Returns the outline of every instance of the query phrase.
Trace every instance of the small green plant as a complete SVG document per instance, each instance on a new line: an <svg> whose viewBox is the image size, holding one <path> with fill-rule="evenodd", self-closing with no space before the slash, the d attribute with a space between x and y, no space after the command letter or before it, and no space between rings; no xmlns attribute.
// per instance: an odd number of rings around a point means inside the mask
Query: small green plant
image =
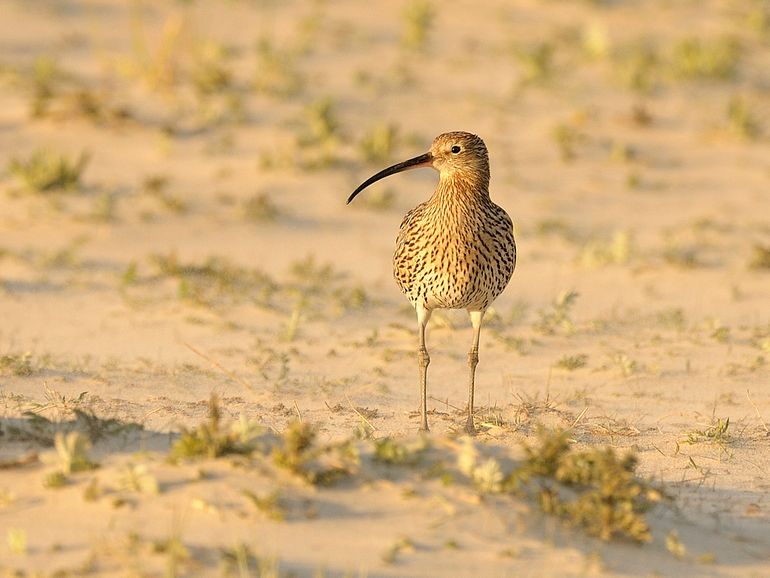
<svg viewBox="0 0 770 578"><path fill-rule="evenodd" d="M503 473L499 461L492 457L488 457L482 460L474 443L470 440L466 438L465 443L458 453L458 468L471 482L476 490L481 494L498 493L502 491L504 487L505 477Z"/></svg>
<svg viewBox="0 0 770 578"><path fill-rule="evenodd" d="M316 443L317 431L312 425L298 420L289 423L281 438L280 442L272 451L273 461L277 466L286 470L312 484L321 485L328 485L341 478L349 476L358 460L358 453L350 440L342 443L325 445Z"/></svg>
<svg viewBox="0 0 770 578"><path fill-rule="evenodd" d="M679 538L678 532L673 528L666 536L665 542L666 548L676 559L684 559L687 553L686 548Z"/></svg>
<svg viewBox="0 0 770 578"><path fill-rule="evenodd" d="M87 502L94 502L98 500L102 495L102 489L99 483L98 478L94 477L89 483L86 487L83 492L83 500Z"/></svg>
<svg viewBox="0 0 770 578"><path fill-rule="evenodd" d="M592 240L587 243L582 249L579 258L580 263L587 268L597 268L610 265L622 265L627 263L631 257L633 241L630 232L623 230L614 232L610 241Z"/></svg>
<svg viewBox="0 0 770 578"><path fill-rule="evenodd" d="M149 196L154 198L166 209L174 213L182 214L187 212L188 206L184 200L168 191L168 186L170 182L170 178L166 175L159 174L147 176L142 183L142 191Z"/></svg>
<svg viewBox="0 0 770 578"><path fill-rule="evenodd" d="M39 118L45 116L48 110L51 100L55 97L60 83L64 79L65 75L55 60L48 56L43 55L36 58L31 73L31 87L32 91L31 100L30 113L33 118Z"/></svg>
<svg viewBox="0 0 770 578"><path fill-rule="evenodd" d="M274 560L264 559L258 558L247 544L241 542L232 547L220 549L220 557L222 568L222 576L225 578L244 578L253 576L263 578L279 578L278 563Z"/></svg>
<svg viewBox="0 0 770 578"><path fill-rule="evenodd" d="M702 265L697 245L685 245L669 241L663 251L662 256L665 262L674 266L686 269L696 268Z"/></svg>
<svg viewBox="0 0 770 578"><path fill-rule="evenodd" d="M395 146L398 132L396 125L381 123L374 126L365 133L360 142L359 148L366 162L379 164L384 163L391 159L393 150Z"/></svg>
<svg viewBox="0 0 770 578"><path fill-rule="evenodd" d="M732 96L728 103L727 110L727 122L730 131L741 139L748 140L755 140L760 136L761 130L759 122L746 99L738 96Z"/></svg>
<svg viewBox="0 0 770 578"><path fill-rule="evenodd" d="M283 434L283 440L282 447L273 449L273 458L276 464L295 473L301 473L303 466L310 459L310 455L317 435L315 430L310 424L296 420L289 424Z"/></svg>
<svg viewBox="0 0 770 578"><path fill-rule="evenodd" d="M334 100L331 97L327 96L315 100L306 107L304 112L305 116L305 138L304 140L306 144L320 144L325 143L336 137L339 129L339 123L336 116L336 109Z"/></svg>
<svg viewBox="0 0 770 578"><path fill-rule="evenodd" d="M527 84L541 84L547 82L552 78L554 71L554 67L553 63L555 48L551 43L545 42L541 42L532 47L518 49L515 54L522 67L522 83Z"/></svg>
<svg viewBox="0 0 770 578"><path fill-rule="evenodd" d="M396 562L399 555L404 552L413 552L415 548L413 541L407 537L400 537L384 551L381 557L382 561L386 564L393 564Z"/></svg>
<svg viewBox="0 0 770 578"><path fill-rule="evenodd" d="M280 211L266 192L259 192L248 198L243 204L242 209L243 215L245 220L252 223L262 223L275 221L280 215Z"/></svg>
<svg viewBox="0 0 770 578"><path fill-rule="evenodd" d="M55 455L59 469L65 476L75 473L83 471L91 470L99 466L96 462L91 461L88 454L91 448L91 443L87 437L76 431L72 431L68 433L57 432L54 439Z"/></svg>
<svg viewBox="0 0 770 578"><path fill-rule="evenodd" d="M431 2L427 0L410 0L403 14L403 22L402 43L406 48L416 50L421 50L425 49L428 39L429 33L435 19L435 11Z"/></svg>
<svg viewBox="0 0 770 578"><path fill-rule="evenodd" d="M166 567L165 576L170 578L179 576L178 570L181 564L186 560L190 558L190 553L187 547L185 546L176 528L169 537L165 539L157 540L152 543L152 549L154 553L161 554L166 556Z"/></svg>
<svg viewBox="0 0 770 578"><path fill-rule="evenodd" d="M569 123L559 123L551 130L551 136L559 151L562 160L566 162L574 160L577 155L577 147L586 140L586 136L573 124Z"/></svg>
<svg viewBox="0 0 770 578"><path fill-rule="evenodd" d="M420 439L415 442L408 444L402 444L390 437L384 437L374 441L374 450L373 459L378 462L396 465L413 465L418 463L423 457L429 446L426 440Z"/></svg>
<svg viewBox="0 0 770 578"><path fill-rule="evenodd" d="M284 521L286 516L286 509L282 503L280 491L275 490L263 495L259 495L249 490L243 490L242 493L256 509L269 519L276 521Z"/></svg>
<svg viewBox="0 0 770 578"><path fill-rule="evenodd" d="M585 367L587 365L588 355L584 354L579 354L575 355L566 355L560 358L555 364L556 367L571 371Z"/></svg>
<svg viewBox="0 0 770 578"><path fill-rule="evenodd" d="M684 443L690 444L707 443L711 443L719 446L723 448L729 445L733 442L733 435L729 432L730 426L730 418L718 418L714 417L711 422L707 427L700 429L693 429L687 433L687 437Z"/></svg>
<svg viewBox="0 0 770 578"><path fill-rule="evenodd" d="M756 270L770 270L770 245L755 244L752 249L752 254L749 260L749 269ZM2 363L0 361L0 367L2 367Z"/></svg>
<svg viewBox="0 0 770 578"><path fill-rule="evenodd" d="M254 84L257 91L270 96L283 97L297 96L305 87L305 79L298 63L298 55L292 50L277 48L269 38L264 37L259 40L256 47L257 61L257 69L254 80Z"/></svg>
<svg viewBox="0 0 770 578"><path fill-rule="evenodd" d="M31 352L27 352L22 354L8 354L0 355L0 375L11 375L21 377L26 377L34 374L36 370L33 361Z"/></svg>
<svg viewBox="0 0 770 578"><path fill-rule="evenodd" d="M171 448L170 457L173 461L191 458L215 458L232 454L248 454L255 449L256 440L249 437L244 438L238 428L226 429L222 422L222 416L218 396L212 395L209 401L209 411L207 420L194 429L183 429L181 434Z"/></svg>
<svg viewBox="0 0 770 578"><path fill-rule="evenodd" d="M653 47L648 44L633 44L614 52L613 59L613 73L619 84L639 93L647 93L653 90L658 84L660 57Z"/></svg>
<svg viewBox="0 0 770 578"><path fill-rule="evenodd" d="M326 169L334 165L337 161L337 152L340 142L340 125L337 117L335 101L331 97L327 96L315 100L306 106L303 112L303 127L299 137L300 155L300 162L303 167L312 170Z"/></svg>
<svg viewBox="0 0 770 578"><path fill-rule="evenodd" d="M27 533L25 530L17 528L8 528L7 533L7 544L11 552L17 555L27 555L28 545Z"/></svg>
<svg viewBox="0 0 770 578"><path fill-rule="evenodd" d="M62 471L58 471L51 472L46 475L43 480L43 486L48 489L56 489L61 488L67 485L68 479L66 475Z"/></svg>
<svg viewBox="0 0 770 578"><path fill-rule="evenodd" d="M23 182L28 191L39 193L45 193L53 191L70 191L79 189L81 185L81 178L89 159L89 155L83 151L76 160L66 155L40 148L36 150L26 159L15 157L10 160L8 167L9 172Z"/></svg>
<svg viewBox="0 0 770 578"><path fill-rule="evenodd" d="M570 317L571 311L578 297L578 293L574 291L565 291L558 295L556 299L547 307L542 309L538 313L539 320L533 325L537 330L547 335L552 335L560 331L570 334L574 332L576 328Z"/></svg>
<svg viewBox="0 0 770 578"><path fill-rule="evenodd" d="M716 318L710 318L707 322L707 329L711 338L721 343L725 343L729 341L731 332L730 328L722 324L720 320Z"/></svg>
<svg viewBox="0 0 770 578"><path fill-rule="evenodd" d="M571 450L566 432L540 431L538 446L524 445L526 457L523 464L513 471L506 480L505 486L515 492L533 496L543 511L560 517L574 525L582 527L590 534L605 540L621 535L639 542L648 542L652 539L651 532L643 514L663 498L660 491L635 476L637 460L631 453L619 458L612 448L580 450Z"/></svg>
<svg viewBox="0 0 770 578"><path fill-rule="evenodd" d="M156 495L160 493L160 487L156 478L148 470L146 465L129 463L122 469L119 481L119 487L125 491L143 494Z"/></svg>
<svg viewBox="0 0 770 578"><path fill-rule="evenodd" d="M192 83L199 95L206 96L220 93L231 85L232 79L232 74L228 67L227 63L230 53L225 46L217 42L211 41L205 41L197 44L193 53L193 67L191 73Z"/></svg>
<svg viewBox="0 0 770 578"><path fill-rule="evenodd" d="M729 80L735 76L742 54L741 46L734 38L726 37L707 39L691 37L683 40L674 47L672 57L672 67L673 73L676 77L686 79L715 80Z"/></svg>
<svg viewBox="0 0 770 578"><path fill-rule="evenodd" d="M630 357L626 354L619 351L612 356L612 363L620 372L623 377L629 377L639 372L641 368L638 362Z"/></svg>

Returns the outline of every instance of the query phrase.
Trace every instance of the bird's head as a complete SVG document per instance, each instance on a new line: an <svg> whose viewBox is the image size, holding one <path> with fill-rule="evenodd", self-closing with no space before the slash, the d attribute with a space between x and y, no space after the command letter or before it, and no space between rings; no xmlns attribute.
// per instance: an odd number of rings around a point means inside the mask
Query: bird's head
<svg viewBox="0 0 770 578"><path fill-rule="evenodd" d="M488 174L489 166L487 149L482 139L473 134L465 132L449 132L437 136L431 145L430 154L432 158L432 166L441 173L442 177L453 177L458 173L462 175L466 173L475 174L479 173Z"/></svg>
<svg viewBox="0 0 770 578"><path fill-rule="evenodd" d="M487 149L482 139L474 134L459 131L442 133L434 139L429 152L405 161L398 163L379 172L362 183L348 198L348 204L364 189L378 180L403 171L423 167L432 167L440 173L442 180L458 178L463 180L476 182L484 188L488 185L489 175L489 165Z"/></svg>

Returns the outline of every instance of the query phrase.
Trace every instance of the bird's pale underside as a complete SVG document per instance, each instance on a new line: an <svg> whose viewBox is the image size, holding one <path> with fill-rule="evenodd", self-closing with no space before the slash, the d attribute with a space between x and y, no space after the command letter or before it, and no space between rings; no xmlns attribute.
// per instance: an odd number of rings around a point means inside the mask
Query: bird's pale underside
<svg viewBox="0 0 770 578"><path fill-rule="evenodd" d="M511 220L505 211L491 200L489 194L489 164L486 146L478 136L464 132L449 132L434 138L430 152L384 169L360 185L348 199L348 204L363 189L381 178L412 168L433 166L440 174L439 182L432 196L409 212L402 222L397 239L393 263L395 280L416 309L418 319L419 341L418 357L420 369L421 403L421 430L427 430L427 367L430 360L425 344L425 328L433 309L468 309L474 330L472 346L468 358L470 373L468 412L465 430L474 434L473 409L475 373L481 324L486 309L505 289L513 273L516 262L516 248Z"/></svg>

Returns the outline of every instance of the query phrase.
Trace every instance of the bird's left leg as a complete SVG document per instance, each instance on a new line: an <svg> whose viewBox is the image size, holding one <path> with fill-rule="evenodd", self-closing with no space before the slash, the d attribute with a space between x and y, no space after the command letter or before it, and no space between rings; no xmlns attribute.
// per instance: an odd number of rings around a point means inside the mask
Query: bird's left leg
<svg viewBox="0 0 770 578"><path fill-rule="evenodd" d="M474 413L474 398L475 372L478 362L478 352L480 337L480 331L485 310L479 311L469 311L473 329L473 343L468 355L468 363L470 371L468 409L468 415L465 427L465 431L472 435L476 433L473 417Z"/></svg>
<svg viewBox="0 0 770 578"><path fill-rule="evenodd" d="M420 404L421 424L419 430L423 432L429 431L427 419L427 369L430 362L430 357L427 350L425 340L425 330L428 322L431 316L432 311L426 308L422 302L417 302L415 305L418 321L419 340L418 353L418 357L420 384Z"/></svg>

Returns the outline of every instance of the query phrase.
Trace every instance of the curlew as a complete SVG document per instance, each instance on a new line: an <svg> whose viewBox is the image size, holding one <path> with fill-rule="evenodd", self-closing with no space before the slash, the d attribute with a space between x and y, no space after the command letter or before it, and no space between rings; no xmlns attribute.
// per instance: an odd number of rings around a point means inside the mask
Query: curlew
<svg viewBox="0 0 770 578"><path fill-rule="evenodd" d="M413 168L432 167L440 173L438 185L430 198L413 209L403 219L396 241L393 266L396 282L415 308L418 324L421 431L427 431L427 370L430 360L425 339L425 329L434 309L466 309L469 313L473 329L473 341L468 355L469 377L469 392L465 430L471 434L475 433L473 414L475 377L482 320L487 309L506 287L514 271L516 260L516 248L511 220L507 213L490 199L489 190L490 173L487 149L481 137L465 132L448 132L435 137L429 152L386 168L363 182L348 198L348 204L365 188L384 177Z"/></svg>

